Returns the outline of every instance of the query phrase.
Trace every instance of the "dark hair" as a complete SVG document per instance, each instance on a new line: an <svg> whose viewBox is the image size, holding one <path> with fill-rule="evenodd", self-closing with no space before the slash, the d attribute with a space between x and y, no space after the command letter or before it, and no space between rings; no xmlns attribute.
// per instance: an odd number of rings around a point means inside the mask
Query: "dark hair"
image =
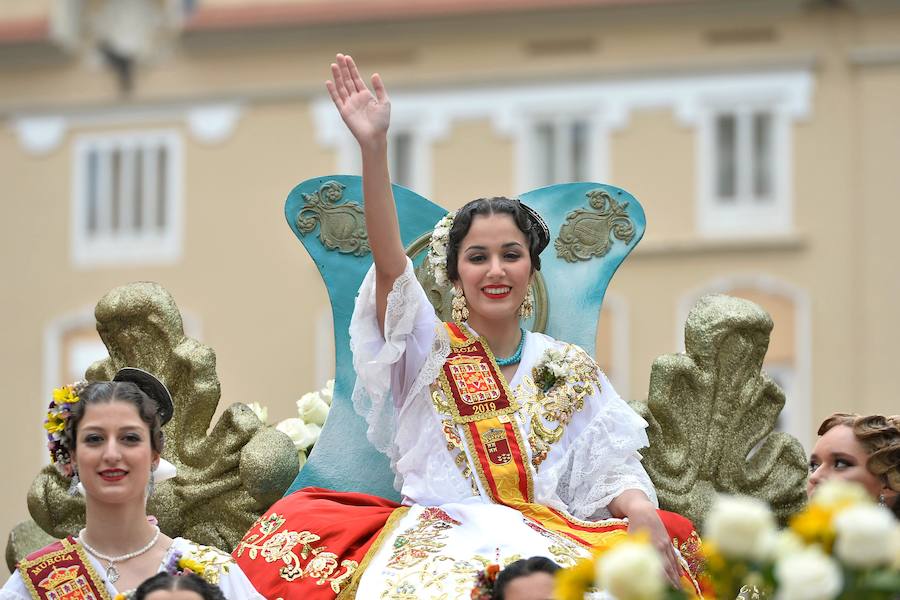
<svg viewBox="0 0 900 600"><path fill-rule="evenodd" d="M150 440L152 449L161 454L163 447L163 436L157 402L138 387L135 383L129 382L100 381L87 384L84 388L79 391L79 402L72 404L71 415L67 420L63 437L65 447L71 452L76 449L77 441L77 430L88 405L110 403L115 401L130 403L136 407L142 421L147 425L150 432Z"/></svg>
<svg viewBox="0 0 900 600"><path fill-rule="evenodd" d="M494 584L493 600L504 600L505 588L513 579L528 576L532 574L542 572L553 575L561 568L554 561L542 556L535 556L530 558L518 560L509 564L498 573L496 580Z"/></svg>
<svg viewBox="0 0 900 600"><path fill-rule="evenodd" d="M530 255L532 271L540 270L540 253L543 248L541 244L541 233L537 225L519 200L505 197L479 198L469 202L457 211L448 235L447 262L446 268L448 277L451 281L459 280L458 265L457 267L459 247L462 241L468 233L475 216L487 216L495 214L509 214L526 239Z"/></svg>
<svg viewBox="0 0 900 600"><path fill-rule="evenodd" d="M192 573L181 575L172 575L165 572L157 574L141 583L135 590L134 600L144 600L151 592L162 590L168 591L175 590L194 591L205 600L225 600L225 596L219 587L210 583L198 576Z"/></svg>
<svg viewBox="0 0 900 600"><path fill-rule="evenodd" d="M818 430L818 435L822 436L836 426L846 426L850 428L868 456L866 466L868 471L879 478L893 491L900 492L900 416L867 415L863 416L845 413L834 413L824 420ZM895 516L900 517L900 496L891 507Z"/></svg>

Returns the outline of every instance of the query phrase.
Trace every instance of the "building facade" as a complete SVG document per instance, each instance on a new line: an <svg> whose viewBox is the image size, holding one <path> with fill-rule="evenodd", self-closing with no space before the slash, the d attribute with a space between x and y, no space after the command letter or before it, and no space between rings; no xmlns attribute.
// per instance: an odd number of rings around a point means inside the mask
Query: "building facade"
<svg viewBox="0 0 900 600"><path fill-rule="evenodd" d="M557 181L594 180L625 188L641 200L648 217L647 234L610 285L598 330L597 358L625 398L644 399L654 357L682 350L684 317L699 296L718 291L753 299L771 312L775 325L765 366L789 396L781 425L810 449L818 422L833 411L897 413L893 369L898 356L900 280L892 238L900 207L900 1L704 0L517 0L506 2L273 0L265 3L233 0L120 2L120 13L106 3L2 0L0 8L0 169L4 187L5 226L0 241L4 293L0 297L4 339L0 362L8 396L2 451L18 460L7 473L0 532L26 517L25 493L45 458L40 424L53 387L78 378L105 351L94 330L92 307L107 290L130 281L155 280L171 291L184 314L187 333L216 349L224 404L256 401L268 406L273 421L292 415L295 398L321 385L333 372L329 304L317 271L284 222L283 203L293 185L311 176L358 170L358 156L323 88L335 52L351 52L364 72L381 72L392 98L392 171L394 180L451 209L484 195L511 195Z"/></svg>

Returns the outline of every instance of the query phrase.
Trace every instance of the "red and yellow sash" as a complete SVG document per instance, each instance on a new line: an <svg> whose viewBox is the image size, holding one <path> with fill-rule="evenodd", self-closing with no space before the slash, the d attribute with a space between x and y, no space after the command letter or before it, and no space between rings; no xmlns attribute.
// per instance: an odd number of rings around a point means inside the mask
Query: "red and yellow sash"
<svg viewBox="0 0 900 600"><path fill-rule="evenodd" d="M81 546L75 542L73 538L69 537L58 541L30 555L20 562L17 568L32 598L36 600L110 600L105 583L99 576Z"/></svg>
<svg viewBox="0 0 900 600"><path fill-rule="evenodd" d="M583 521L563 512L535 503L533 477L520 430L513 417L518 405L492 353L482 338L471 337L456 323L445 323L451 343L451 351L444 363L439 379L455 422L461 424L470 454L476 461L475 467L483 488L494 502L513 508L544 528L564 536L586 548L602 552L627 534L628 521L612 518L595 522ZM702 593L697 579L682 556L682 579L685 590L702 599ZM682 516L660 513L668 529L673 516L685 522Z"/></svg>
<svg viewBox="0 0 900 600"><path fill-rule="evenodd" d="M470 454L476 461L476 470L483 487L494 502L512 507L544 527L567 537L587 548L602 549L618 538L626 535L627 522L621 519L608 519L597 522L582 521L556 510L534 503L534 488L532 472L520 430L513 418L518 405L507 384L491 351L481 338L470 337L457 323L445 323L451 341L451 351L445 362L439 379L444 392L448 399L454 421L461 424Z"/></svg>

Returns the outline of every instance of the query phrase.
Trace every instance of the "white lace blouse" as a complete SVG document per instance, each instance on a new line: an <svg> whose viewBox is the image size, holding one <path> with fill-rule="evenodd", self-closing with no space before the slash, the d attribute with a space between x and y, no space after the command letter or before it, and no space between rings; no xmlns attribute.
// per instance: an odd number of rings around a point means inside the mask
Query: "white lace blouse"
<svg viewBox="0 0 900 600"><path fill-rule="evenodd" d="M357 379L353 395L354 407L368 422L368 438L378 450L389 456L395 475L395 487L402 493L405 503L433 506L454 502L491 501L476 479L455 461L444 432L445 416L438 412L431 398L432 387L450 350L449 340L408 261L406 271L396 280L388 297L383 336L376 317L374 268L369 271L360 288L350 326L351 347ZM567 512L577 518L593 520L610 517L606 506L626 489L640 489L658 506L654 487L640 463L639 449L647 445L646 422L617 395L605 375L596 367L590 384L593 391L584 401L583 408L574 412L561 437L552 444L544 460L534 467L535 501ZM563 349L566 345L542 334L527 332L521 362L509 385L521 404L515 420L528 440L533 416L524 407L541 405L534 401L533 367L548 349ZM535 451L526 445L530 461Z"/></svg>

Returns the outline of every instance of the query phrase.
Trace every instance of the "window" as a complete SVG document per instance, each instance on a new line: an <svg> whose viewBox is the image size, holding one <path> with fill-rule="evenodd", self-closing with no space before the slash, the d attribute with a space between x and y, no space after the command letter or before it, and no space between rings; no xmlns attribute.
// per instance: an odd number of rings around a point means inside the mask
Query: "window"
<svg viewBox="0 0 900 600"><path fill-rule="evenodd" d="M767 112L745 112L740 114L730 113L719 113L715 119L715 137L716 141L715 156L716 165L715 174L716 201L721 204L749 203L766 204L772 202L772 115Z"/></svg>
<svg viewBox="0 0 900 600"><path fill-rule="evenodd" d="M792 221L789 182L790 169L789 132L787 121L781 118L774 108L763 106L748 106L742 108L710 111L705 128L701 130L701 196L699 221L700 229L707 234L730 234L741 232L753 234L782 233L790 231Z"/></svg>
<svg viewBox="0 0 900 600"><path fill-rule="evenodd" d="M179 258L181 249L182 148L180 135L173 131L147 131L83 136L76 140L75 147L72 253L76 265L83 266L173 262Z"/></svg>
<svg viewBox="0 0 900 600"><path fill-rule="evenodd" d="M590 172L590 125L588 120L584 118L561 117L552 119L537 119L532 126L532 159L531 170L534 178L528 187L538 187L572 181L583 181L591 179Z"/></svg>
<svg viewBox="0 0 900 600"><path fill-rule="evenodd" d="M421 175L417 170L424 168L416 158L415 146L417 139L412 129L395 128L388 132L388 164L392 183L411 189L420 194L428 193L421 189L422 185L416 178ZM356 143L351 137L347 136L346 155L346 162L338 166L339 170L358 175L362 175L361 157Z"/></svg>

